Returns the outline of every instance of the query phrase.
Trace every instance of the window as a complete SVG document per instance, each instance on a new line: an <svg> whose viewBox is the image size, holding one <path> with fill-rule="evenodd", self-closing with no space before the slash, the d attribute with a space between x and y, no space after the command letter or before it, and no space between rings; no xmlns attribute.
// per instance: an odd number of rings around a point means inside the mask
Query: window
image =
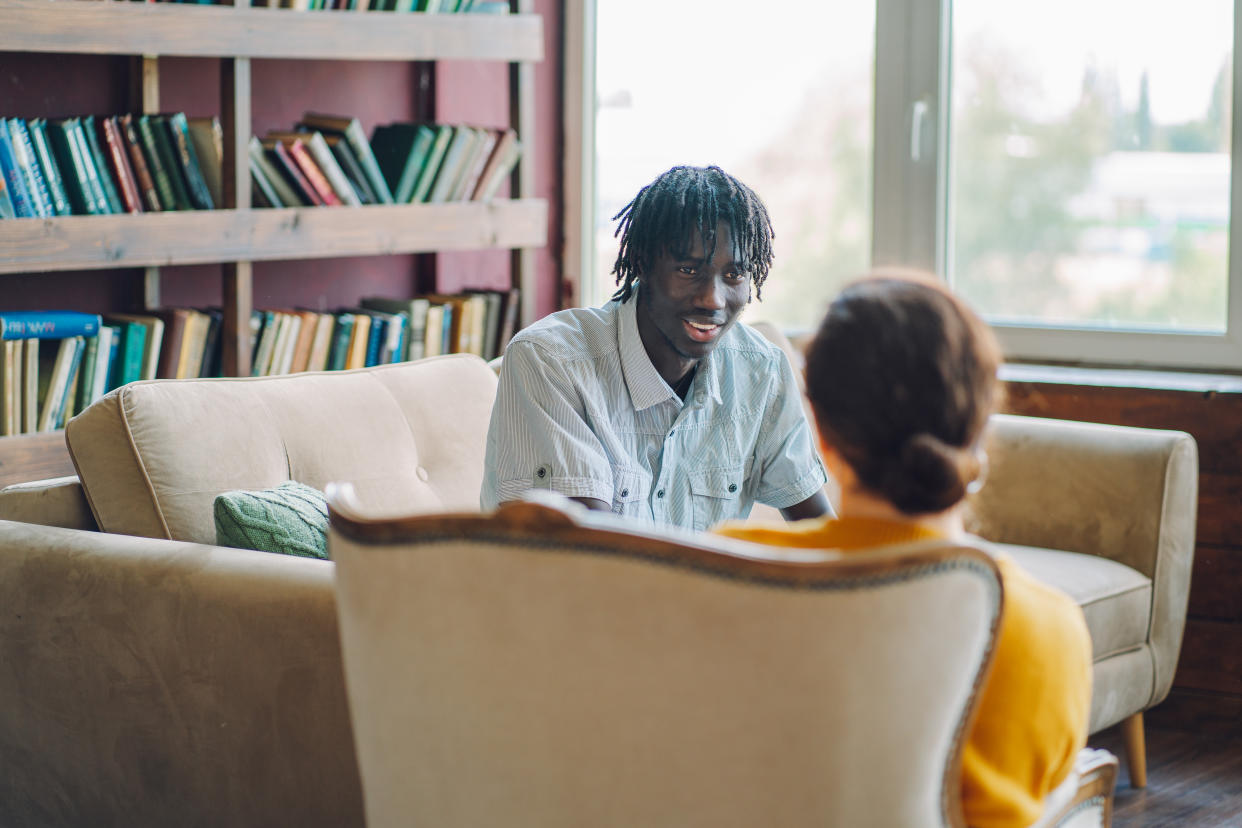
<svg viewBox="0 0 1242 828"><path fill-rule="evenodd" d="M917 265L941 273L994 324L1011 358L1199 368L1242 368L1242 261L1231 267L1235 9L1232 0L1192 0L1178 5L1154 0L1046 0L1040 3L904 0L799 5L796 13L757 13L753 3L676 0L594 0L598 21L596 47L594 254L582 299L595 304L610 294L609 269L616 249L610 219L643 184L672 163L718 163L752 185L770 206L776 231L776 264L762 304L748 313L798 331L810 327L841 283L873 263Z"/></svg>
<svg viewBox="0 0 1242 828"><path fill-rule="evenodd" d="M793 329L813 326L839 285L866 268L870 255L873 8L864 2L798 4L796 13L733 0L595 0L595 195L591 229L595 250L581 293L582 304L600 304L616 290L610 271L617 252L613 218L643 186L674 164L717 164L756 190L768 205L776 235L774 265L761 300L746 311L748 320L771 319Z"/></svg>

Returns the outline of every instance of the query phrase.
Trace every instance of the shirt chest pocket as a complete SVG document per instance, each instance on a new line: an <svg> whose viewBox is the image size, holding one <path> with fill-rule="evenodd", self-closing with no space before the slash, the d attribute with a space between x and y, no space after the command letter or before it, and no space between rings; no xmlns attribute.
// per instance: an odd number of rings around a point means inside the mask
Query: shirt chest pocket
<svg viewBox="0 0 1242 828"><path fill-rule="evenodd" d="M615 469L613 474L614 482L612 505L612 510L615 514L624 515L632 515L647 509L647 497L650 487L650 478L637 471L624 469Z"/></svg>
<svg viewBox="0 0 1242 828"><path fill-rule="evenodd" d="M691 473L690 478L694 526L695 530L704 530L723 520L739 517L739 506L744 484L743 468L738 466L733 468L703 470Z"/></svg>

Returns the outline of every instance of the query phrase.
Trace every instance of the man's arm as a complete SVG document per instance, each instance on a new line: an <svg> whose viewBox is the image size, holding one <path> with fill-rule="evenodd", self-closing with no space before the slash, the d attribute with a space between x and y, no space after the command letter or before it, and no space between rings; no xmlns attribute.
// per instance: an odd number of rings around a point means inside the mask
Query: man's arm
<svg viewBox="0 0 1242 828"><path fill-rule="evenodd" d="M780 510L783 517L788 521L799 520L824 516L832 513L830 502L823 491L819 490L801 502Z"/></svg>

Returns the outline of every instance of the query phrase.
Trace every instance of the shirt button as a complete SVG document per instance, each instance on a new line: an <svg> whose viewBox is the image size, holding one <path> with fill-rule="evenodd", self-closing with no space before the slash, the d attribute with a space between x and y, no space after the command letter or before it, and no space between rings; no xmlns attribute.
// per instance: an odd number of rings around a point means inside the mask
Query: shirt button
<svg viewBox="0 0 1242 828"><path fill-rule="evenodd" d="M730 483L728 487L728 492L732 493L736 492L738 487L735 483Z"/></svg>
<svg viewBox="0 0 1242 828"><path fill-rule="evenodd" d="M664 498L666 492L662 489L657 491L657 498Z"/></svg>
<svg viewBox="0 0 1242 828"><path fill-rule="evenodd" d="M536 476L541 479L545 478L547 475L547 471L546 467L539 467L536 472Z"/></svg>
<svg viewBox="0 0 1242 828"><path fill-rule="evenodd" d="M628 497L629 493L629 489L622 489L620 496L623 498Z"/></svg>
<svg viewBox="0 0 1242 828"><path fill-rule="evenodd" d="M427 482L429 478L429 474L427 470L423 467L419 466L416 470L417 477L423 482Z"/></svg>

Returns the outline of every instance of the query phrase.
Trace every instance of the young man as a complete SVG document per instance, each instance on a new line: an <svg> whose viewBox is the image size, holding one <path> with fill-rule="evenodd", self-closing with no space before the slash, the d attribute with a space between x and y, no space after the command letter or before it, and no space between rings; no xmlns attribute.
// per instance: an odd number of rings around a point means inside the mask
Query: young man
<svg viewBox="0 0 1242 828"><path fill-rule="evenodd" d="M787 520L823 515L830 509L822 488L826 481L790 365L780 350L737 319L754 294L757 299L772 262L772 231L766 208L752 190L717 167L673 167L643 189L619 215L620 251L614 269L620 288L604 308L561 310L517 334L506 350L489 431L481 506L487 510L536 488L551 489L593 507L658 524L704 529L723 519L747 516L755 500L781 509Z"/></svg>

